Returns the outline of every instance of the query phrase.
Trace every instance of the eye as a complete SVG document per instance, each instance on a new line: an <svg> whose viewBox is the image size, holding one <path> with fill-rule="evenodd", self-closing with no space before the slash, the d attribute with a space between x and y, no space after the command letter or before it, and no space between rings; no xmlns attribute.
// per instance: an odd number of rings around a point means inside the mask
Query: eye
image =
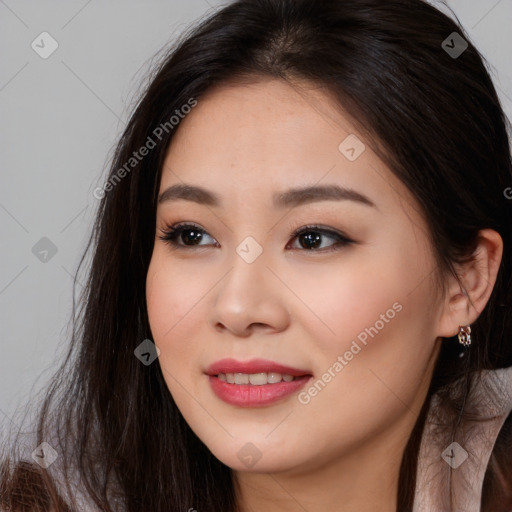
<svg viewBox="0 0 512 512"><path fill-rule="evenodd" d="M170 245L174 248L181 249L188 247L198 246L203 239L203 235L207 232L193 224L176 224L161 230L163 236L159 236L159 238ZM181 240L185 244L180 244L177 240Z"/></svg>
<svg viewBox="0 0 512 512"><path fill-rule="evenodd" d="M297 238L297 240L305 245L304 249L310 251L319 248L322 244L322 239L326 238L330 238L336 241L336 243L331 245L326 248L325 247L313 252L328 252L354 243L355 242L339 232L335 231L315 225L311 225L300 228L293 233L292 238L293 239Z"/></svg>
<svg viewBox="0 0 512 512"><path fill-rule="evenodd" d="M304 246L297 248L304 250L316 252L326 252L355 243L350 239L341 233L314 225L301 227L292 234L292 240L296 239ZM169 244L173 248L181 250L210 245L211 244L201 244L205 235L214 240L206 231L194 224L186 223L172 225L160 230L163 236L159 236L159 239ZM335 243L327 247L321 247L325 238L335 239ZM291 248L295 250L297 247Z"/></svg>

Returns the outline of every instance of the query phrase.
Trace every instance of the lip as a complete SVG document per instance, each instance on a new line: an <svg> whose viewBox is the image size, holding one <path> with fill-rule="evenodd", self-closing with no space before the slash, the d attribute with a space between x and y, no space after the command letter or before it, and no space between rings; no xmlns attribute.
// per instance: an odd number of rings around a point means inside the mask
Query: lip
<svg viewBox="0 0 512 512"><path fill-rule="evenodd" d="M218 360L205 370L206 375L215 376L221 373L253 373L274 372L291 375L295 377L299 377L307 375L312 375L310 371L294 368L276 363L270 360L262 359L254 359L244 362L229 358Z"/></svg>
<svg viewBox="0 0 512 512"><path fill-rule="evenodd" d="M307 371L279 364L269 360L261 359L255 359L245 362L237 361L233 359L222 359L209 366L205 372L208 376L211 387L216 396L228 404L244 407L259 407L269 405L279 401L298 391L313 377L311 373ZM274 372L291 375L297 377L292 381L261 385L242 385L232 384L222 381L216 376L220 373L263 373Z"/></svg>

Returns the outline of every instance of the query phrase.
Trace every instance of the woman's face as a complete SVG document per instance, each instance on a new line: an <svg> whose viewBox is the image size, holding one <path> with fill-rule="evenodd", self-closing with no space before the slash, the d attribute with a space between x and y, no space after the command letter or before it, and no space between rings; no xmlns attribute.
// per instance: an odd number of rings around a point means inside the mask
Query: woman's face
<svg viewBox="0 0 512 512"><path fill-rule="evenodd" d="M395 447L403 448L423 403L440 343L437 330L443 302L435 287L435 265L426 226L413 197L372 150L331 99L318 89L299 89L276 79L245 85L221 86L202 98L181 122L166 156L160 186L160 195L173 186L199 187L207 192L182 194L168 192L158 205L155 243L147 278L147 305L153 340L160 350L159 363L170 392L187 423L218 459L235 470L260 472L304 470L363 453L390 455ZM222 364L210 373L240 374L214 377L206 374L211 365L227 357L243 363L259 358L297 370L293 382L286 371L270 365L239 367ZM180 223L194 225L174 236L175 245L161 239L168 227ZM305 187L323 187L318 192L291 193ZM305 233L292 236L302 227Z"/></svg>

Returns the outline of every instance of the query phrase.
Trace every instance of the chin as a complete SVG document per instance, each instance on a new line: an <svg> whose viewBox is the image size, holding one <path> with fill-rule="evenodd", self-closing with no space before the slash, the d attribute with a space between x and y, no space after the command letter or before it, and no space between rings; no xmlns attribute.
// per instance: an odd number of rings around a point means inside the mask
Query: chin
<svg viewBox="0 0 512 512"><path fill-rule="evenodd" d="M263 446L263 443L253 443L249 440L236 442L229 446L223 446L214 450L208 447L214 456L225 465L236 471L254 473L273 473L287 471L299 465L300 461L294 460L293 453L286 453L283 451L276 451L275 447Z"/></svg>

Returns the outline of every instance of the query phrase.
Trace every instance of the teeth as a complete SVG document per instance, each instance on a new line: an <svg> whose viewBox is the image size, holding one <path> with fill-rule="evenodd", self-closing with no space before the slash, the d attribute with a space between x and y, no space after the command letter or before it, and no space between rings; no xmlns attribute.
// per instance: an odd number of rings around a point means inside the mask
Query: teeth
<svg viewBox="0 0 512 512"><path fill-rule="evenodd" d="M249 384L249 375L247 374L239 373L235 373L234 376L235 384Z"/></svg>
<svg viewBox="0 0 512 512"><path fill-rule="evenodd" d="M281 382L282 378L285 377L281 374L276 372L269 372L271 373L267 373L267 382L270 383L277 383Z"/></svg>
<svg viewBox="0 0 512 512"><path fill-rule="evenodd" d="M291 375L274 372L269 372L267 373L256 373L252 374L236 373L226 373L228 374L221 373L217 376L220 380L232 384L241 384L262 385L283 382L281 381L290 382L297 378Z"/></svg>
<svg viewBox="0 0 512 512"><path fill-rule="evenodd" d="M267 373L259 373L255 374L251 374L247 377L249 377L249 383L252 385L263 385L268 383L267 377ZM236 382L236 376L235 378L235 384Z"/></svg>

